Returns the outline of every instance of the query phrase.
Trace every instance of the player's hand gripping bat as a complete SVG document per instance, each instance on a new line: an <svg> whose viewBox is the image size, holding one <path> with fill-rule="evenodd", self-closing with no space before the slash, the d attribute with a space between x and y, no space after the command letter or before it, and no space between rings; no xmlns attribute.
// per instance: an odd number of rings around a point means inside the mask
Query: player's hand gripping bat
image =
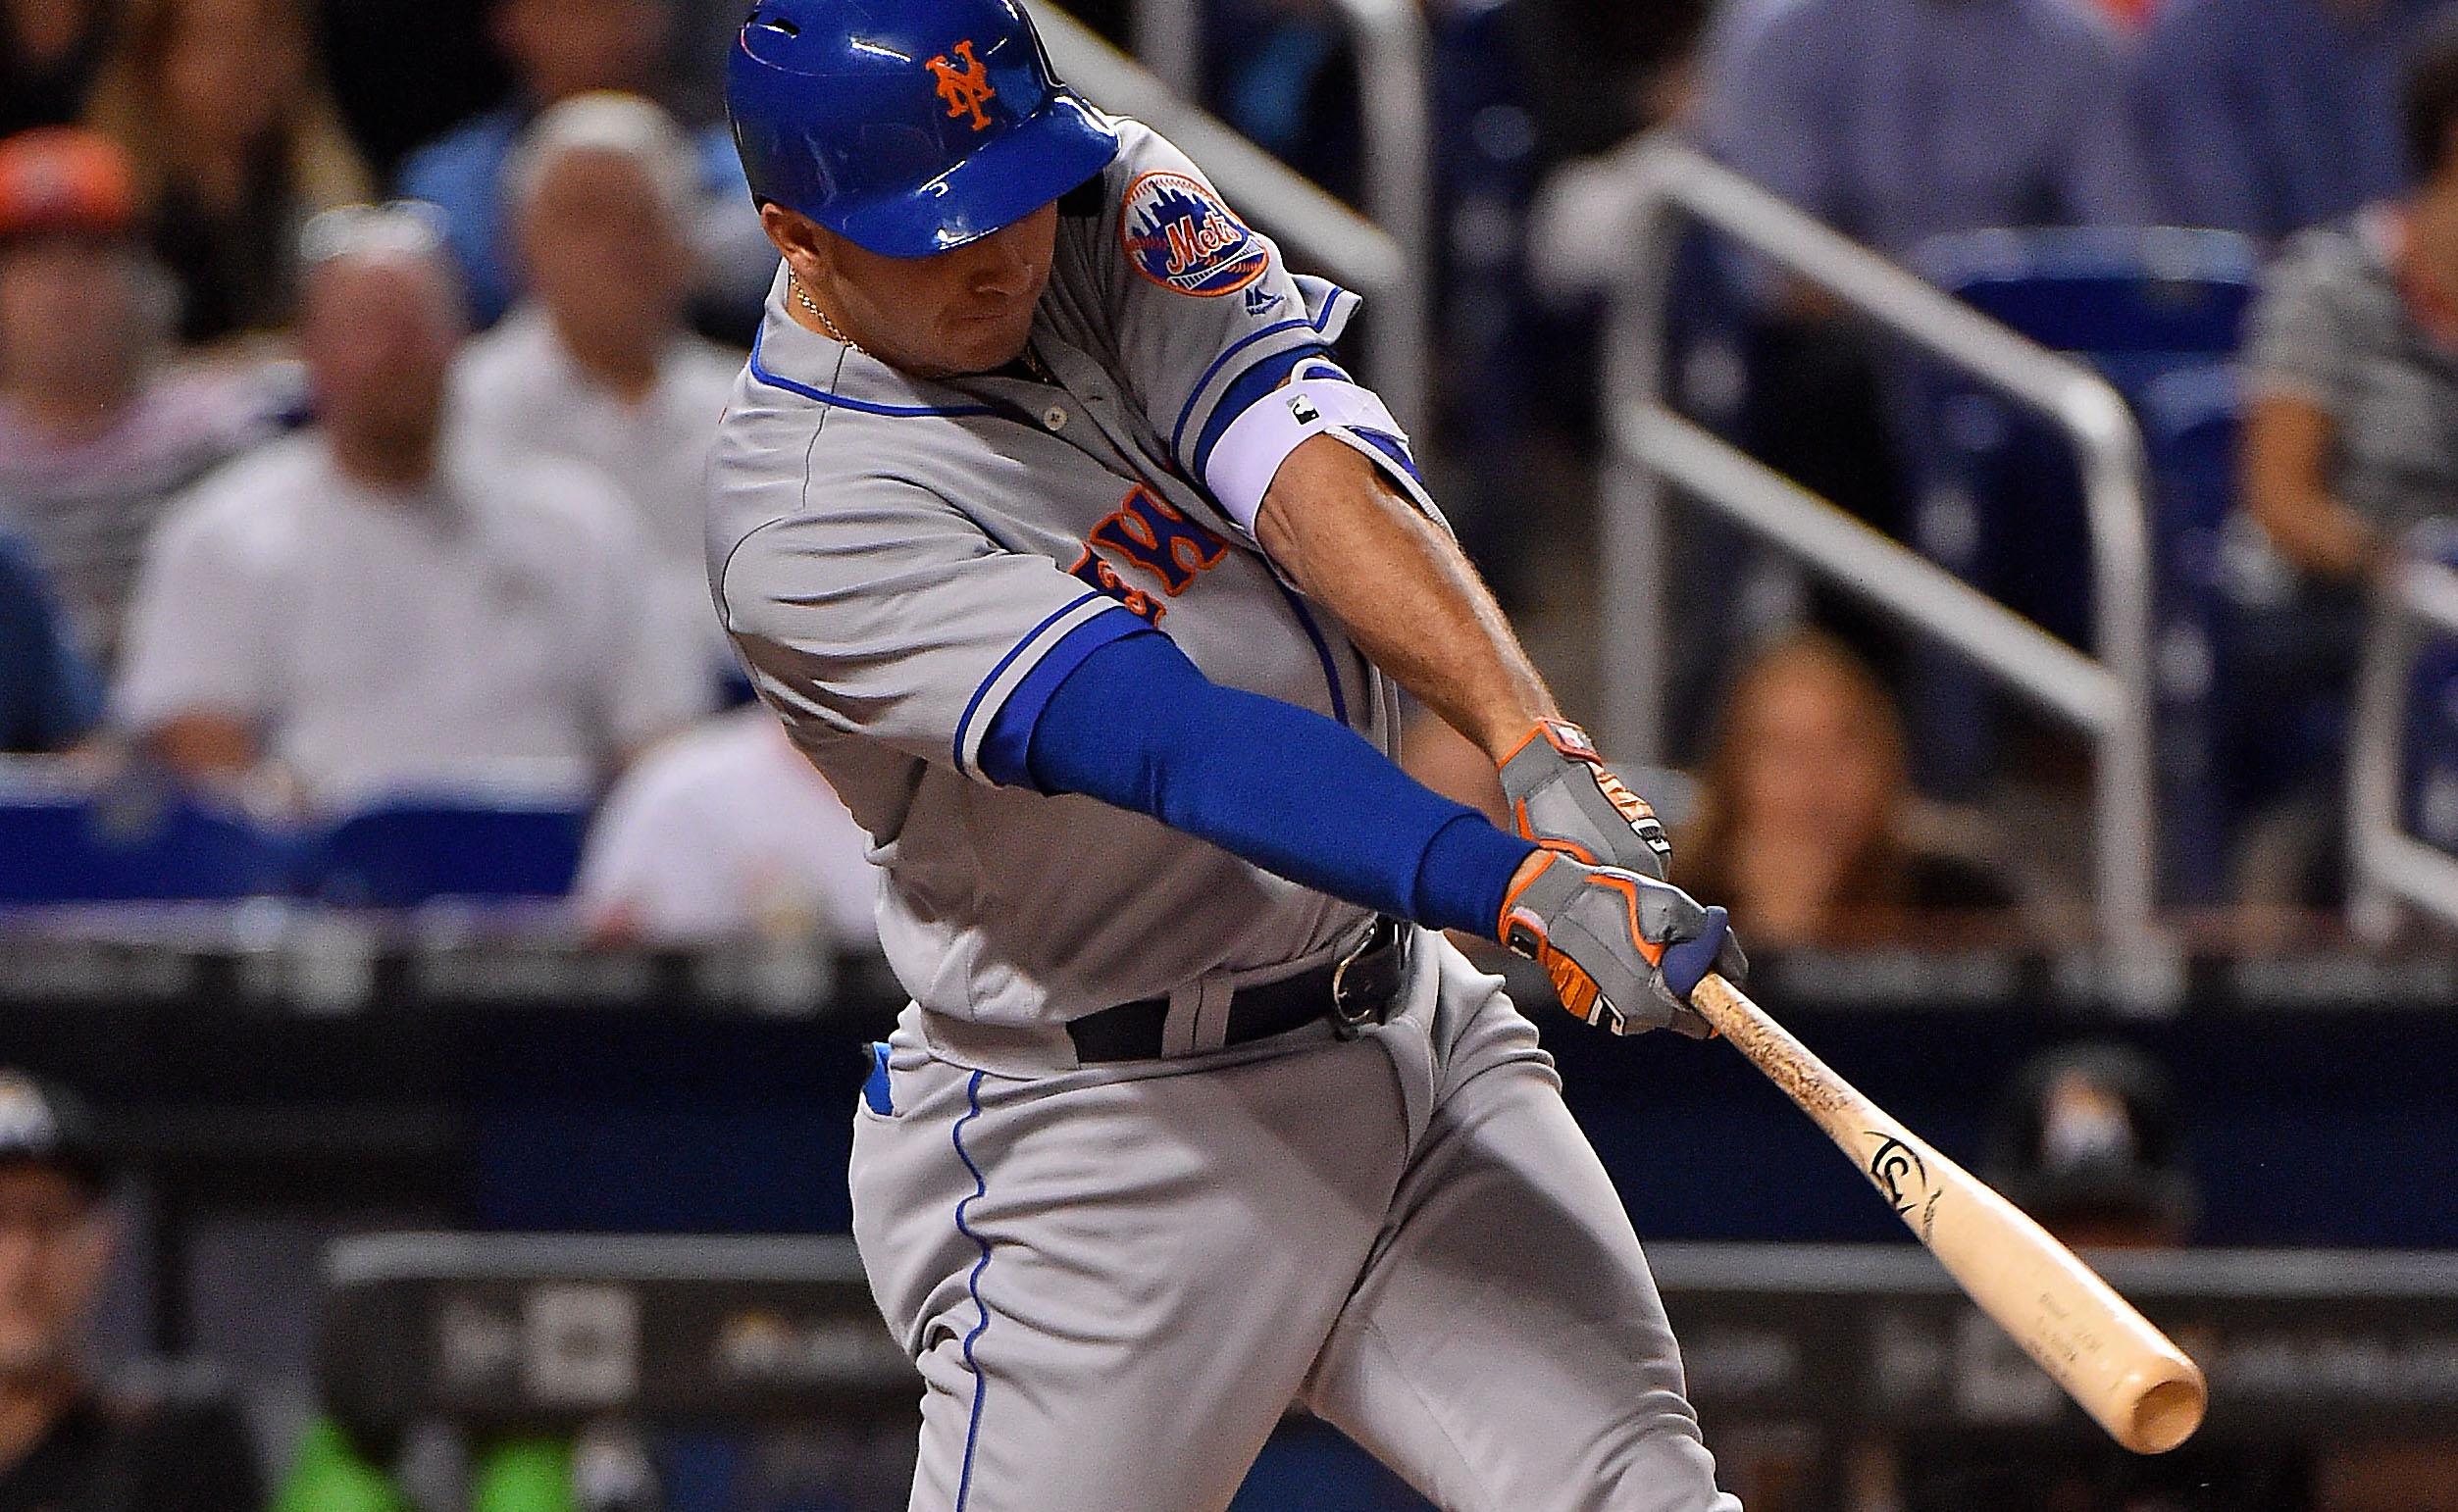
<svg viewBox="0 0 2458 1512"><path fill-rule="evenodd" d="M2207 1386L2197 1366L2066 1247L1998 1193L1933 1149L1842 1079L1741 991L1719 976L1709 974L1690 996L1691 1005L1787 1094L1853 1159L1966 1292L2125 1447L2140 1454L2163 1453L2182 1443L2201 1425Z"/></svg>

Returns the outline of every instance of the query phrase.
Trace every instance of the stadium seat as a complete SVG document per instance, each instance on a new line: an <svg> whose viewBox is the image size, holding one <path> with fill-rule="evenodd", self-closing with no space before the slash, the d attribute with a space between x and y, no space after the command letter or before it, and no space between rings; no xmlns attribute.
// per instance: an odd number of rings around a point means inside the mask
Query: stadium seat
<svg viewBox="0 0 2458 1512"><path fill-rule="evenodd" d="M515 794L442 793L395 795L369 804L336 821L312 845L305 889L316 900L346 907L404 908L446 897L504 898L560 896L571 888L589 820L587 804L564 798Z"/></svg>
<svg viewBox="0 0 2458 1512"><path fill-rule="evenodd" d="M230 899L283 891L292 855L286 841L238 817L177 794L159 782L130 778L98 785L43 758L0 758L0 902L18 904Z"/></svg>
<svg viewBox="0 0 2458 1512"><path fill-rule="evenodd" d="M2133 231L2096 229L1996 230L1934 238L1916 253L1917 271L1982 312L2044 346L2089 361L2139 412L2151 390L2172 374L2229 361L2237 349L2258 260L2252 243L2229 233L2161 229ZM2074 458L2056 428L1956 372L1916 360L1904 387L1906 439L1923 501L1915 526L1925 550L2061 634L2088 643L2088 541Z"/></svg>
<svg viewBox="0 0 2458 1512"><path fill-rule="evenodd" d="M2155 493L2182 486L2191 497L2151 506L2161 593L2182 590L2180 554L2208 545L2185 522L2228 510L2233 381L2228 373L2253 292L2257 256L2253 243L2229 233L2155 228L1983 231L1933 239L1915 254L1916 269L1979 310L2043 345L2086 360L2114 384L2144 421ZM2090 549L2076 458L2055 426L1940 364L1907 354L1893 384L1900 438L1918 498L1912 533L1922 551L2058 635L2087 648L2092 644ZM1908 698L1917 727L1947 735L1922 744L1922 785L1946 796L1971 796L1995 760L1994 695L1957 659L1926 651L1916 656ZM2186 674L2211 647L2205 615L2162 608L2162 650ZM2192 768L2196 740L2189 735L2172 751L2172 767ZM2228 396L2217 407L2176 397L2193 391ZM2206 884L2181 874L2170 880L2191 896ZM2163 402L2178 413L2163 421L2150 412Z"/></svg>

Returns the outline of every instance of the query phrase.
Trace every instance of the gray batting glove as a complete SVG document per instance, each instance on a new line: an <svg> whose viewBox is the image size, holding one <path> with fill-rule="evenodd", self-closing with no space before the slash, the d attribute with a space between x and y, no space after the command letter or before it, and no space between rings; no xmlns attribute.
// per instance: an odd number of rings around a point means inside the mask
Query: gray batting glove
<svg viewBox="0 0 2458 1512"><path fill-rule="evenodd" d="M1666 1027L1694 1038L1707 1037L1714 1030L1686 999L1711 970L1737 985L1746 980L1747 961L1721 907L1703 907L1678 887L1625 871L1594 867L1558 853L1542 856L1539 869L1506 898L1502 918L1505 944L1544 966L1564 1007L1580 1019L1621 1035Z"/></svg>
<svg viewBox="0 0 2458 1512"><path fill-rule="evenodd" d="M1500 776L1513 825L1522 837L1567 853L1584 862L1632 872L1661 882L1668 879L1671 849L1664 828L1651 807L1608 770L1583 730L1565 721L1545 719L1501 765Z"/></svg>

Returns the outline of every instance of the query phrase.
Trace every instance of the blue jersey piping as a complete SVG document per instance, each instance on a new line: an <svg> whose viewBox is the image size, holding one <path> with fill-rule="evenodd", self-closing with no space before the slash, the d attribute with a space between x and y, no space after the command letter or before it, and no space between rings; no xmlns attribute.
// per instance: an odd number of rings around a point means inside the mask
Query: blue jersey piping
<svg viewBox="0 0 2458 1512"><path fill-rule="evenodd" d="M974 1193L958 1201L953 1218L959 1234L978 1245L980 1254L968 1277L967 1291L977 1309L978 1321L962 1341L962 1357L975 1382L959 1483L953 1512L965 1512L986 1394L986 1384L976 1360L975 1346L990 1326L990 1315L981 1291L981 1282L993 1255L990 1242L970 1228L965 1217L969 1205L986 1195L986 1178L963 1145L964 1127L981 1116L980 1089L985 1073L974 1071L967 1084L968 1111L952 1126L951 1138L957 1155L976 1183Z"/></svg>
<svg viewBox="0 0 2458 1512"><path fill-rule="evenodd" d="M963 755L966 732L985 696L1012 662L1030 646L1050 626L1086 603L1106 596L1096 589L1088 591L1051 613L1015 643L998 662L976 689L956 725L951 751L953 762L959 771L968 770Z"/></svg>
<svg viewBox="0 0 2458 1512"><path fill-rule="evenodd" d="M1184 433L1198 401L1217 373L1243 349L1272 335L1299 328L1310 328L1318 332L1324 329L1346 291L1333 284L1319 314L1279 322L1249 333L1223 350L1206 369L1194 386L1174 426L1170 439L1170 452L1184 464L1181 448Z"/></svg>
<svg viewBox="0 0 2458 1512"><path fill-rule="evenodd" d="M941 407L890 405L848 398L776 375L765 367L762 360L763 330L755 335L748 366L751 374L758 381L827 405L875 415L897 418L946 417L954 418L999 417L1006 413L994 405L967 405Z"/></svg>

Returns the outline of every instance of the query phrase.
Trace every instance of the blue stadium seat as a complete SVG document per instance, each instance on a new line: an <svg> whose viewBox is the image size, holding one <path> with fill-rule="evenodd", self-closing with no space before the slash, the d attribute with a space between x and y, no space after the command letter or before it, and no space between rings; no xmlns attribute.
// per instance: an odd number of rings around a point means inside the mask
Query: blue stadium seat
<svg viewBox="0 0 2458 1512"><path fill-rule="evenodd" d="M2114 384L2144 420L2156 492L2180 487L2189 497L2152 505L2162 592L2184 591L2179 553L2200 549L2187 520L2228 508L2231 416L2154 418L2162 391L2229 389L2228 372L2254 290L2257 251L2249 240L2223 231L2069 229L1977 232L1934 239L1914 256L1919 272L1985 313L2047 346L2086 360ZM1926 554L2064 638L2088 648L2092 641L2090 554L2078 472L2072 449L2053 426L1941 366L1908 354L1893 387L1902 446L1918 494L1913 539ZM1948 796L1971 796L1995 759L1994 695L1960 660L1925 652L1917 655L1907 700L1919 729L1945 733L1922 744L1922 784ZM2194 624L2210 629L2200 612L2161 610L2164 642L2190 671ZM2176 745L2177 776L2192 769L2196 740L2189 736ZM2180 875L2170 880L2190 897L2207 884Z"/></svg>
<svg viewBox="0 0 2458 1512"><path fill-rule="evenodd" d="M566 799L476 793L399 795L374 802L338 820L314 843L304 890L320 901L345 907L403 908L445 897L504 898L560 896L573 882L589 820L588 805Z"/></svg>
<svg viewBox="0 0 2458 1512"><path fill-rule="evenodd" d="M1984 231L1932 239L1916 253L1917 270L1967 303L2043 345L2089 361L2140 411L2150 390L2169 375L2230 360L2238 345L2258 262L2253 243L2228 232L2158 229L2136 231L2071 229ZM1924 501L1916 528L1925 550L2058 633L2088 643L2088 542L2074 457L2054 428L1956 373L1917 360L1902 390L1909 456Z"/></svg>
<svg viewBox="0 0 2458 1512"><path fill-rule="evenodd" d="M180 796L160 783L130 779L97 787L41 759L0 760L0 903L28 904L243 898L284 890L292 854L286 840L236 816Z"/></svg>

